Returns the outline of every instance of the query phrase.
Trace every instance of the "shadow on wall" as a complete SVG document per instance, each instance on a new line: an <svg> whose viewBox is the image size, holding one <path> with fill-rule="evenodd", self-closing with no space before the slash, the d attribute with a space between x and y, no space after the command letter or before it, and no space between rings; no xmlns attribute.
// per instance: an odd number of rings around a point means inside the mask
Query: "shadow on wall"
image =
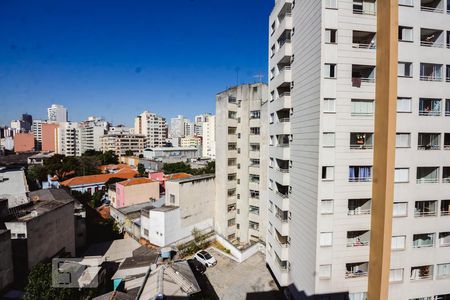
<svg viewBox="0 0 450 300"><path fill-rule="evenodd" d="M327 294L313 295L308 295L303 291L299 291L296 287L295 285L291 284L290 286L285 289L285 290L286 299L305 300L349 300L349 296L348 292L334 293Z"/></svg>

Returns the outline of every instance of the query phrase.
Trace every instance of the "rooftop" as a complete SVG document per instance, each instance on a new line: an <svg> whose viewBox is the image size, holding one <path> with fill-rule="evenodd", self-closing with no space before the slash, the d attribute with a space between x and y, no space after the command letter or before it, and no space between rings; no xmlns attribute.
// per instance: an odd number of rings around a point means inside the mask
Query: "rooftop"
<svg viewBox="0 0 450 300"><path fill-rule="evenodd" d="M192 177L193 175L186 173L174 173L172 174L164 175L164 179L167 180L173 180L185 178Z"/></svg>
<svg viewBox="0 0 450 300"><path fill-rule="evenodd" d="M40 152L42 153L38 153L30 156L29 159L32 159L47 158L51 157L56 154L53 152Z"/></svg>
<svg viewBox="0 0 450 300"><path fill-rule="evenodd" d="M152 211L163 212L171 211L176 209L180 207L177 206L163 206L161 207L152 209Z"/></svg>
<svg viewBox="0 0 450 300"><path fill-rule="evenodd" d="M143 151L195 151L199 150L195 147L155 147L153 148L148 148Z"/></svg>
<svg viewBox="0 0 450 300"><path fill-rule="evenodd" d="M179 178L171 179L170 181L181 183L193 182L200 181L207 179L211 179L215 178L215 174L205 174L201 175L193 176L192 175L189 177Z"/></svg>
<svg viewBox="0 0 450 300"><path fill-rule="evenodd" d="M69 179L62 182L61 181L61 185L70 187L74 186L94 184L102 184L106 183L109 179L113 178L117 178L128 179L132 178L138 173L134 170L130 169L123 169L115 173L103 174L84 176L80 176Z"/></svg>
<svg viewBox="0 0 450 300"><path fill-rule="evenodd" d="M0 198L8 199L9 208L10 207L25 203L28 201L26 197L26 193L28 192L28 187L24 171L21 169L0 169Z"/></svg>
<svg viewBox="0 0 450 300"><path fill-rule="evenodd" d="M121 182L116 183L119 184L123 186L131 186L135 185L151 183L156 182L152 180L147 178L141 177L139 178L131 178Z"/></svg>
<svg viewBox="0 0 450 300"><path fill-rule="evenodd" d="M125 207L117 209L117 210L126 215L132 213L140 211L143 209L149 210L154 208L155 207L151 204L153 203L149 201L147 202L141 203Z"/></svg>

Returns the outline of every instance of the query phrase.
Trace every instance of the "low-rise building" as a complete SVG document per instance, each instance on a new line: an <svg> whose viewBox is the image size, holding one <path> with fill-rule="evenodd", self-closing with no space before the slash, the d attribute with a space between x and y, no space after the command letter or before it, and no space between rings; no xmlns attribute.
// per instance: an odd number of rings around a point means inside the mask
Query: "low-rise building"
<svg viewBox="0 0 450 300"><path fill-rule="evenodd" d="M14 137L14 151L17 153L34 151L35 145L34 135L31 133L16 133Z"/></svg>
<svg viewBox="0 0 450 300"><path fill-rule="evenodd" d="M150 173L149 174L149 178L153 180L158 181L160 185L160 189L161 193L165 193L165 182L169 180L172 180L186 178L192 177L192 175L187 173L176 173L165 175L164 172L152 172Z"/></svg>
<svg viewBox="0 0 450 300"><path fill-rule="evenodd" d="M121 182L116 183L115 192L116 193L115 198L111 199L111 205L115 208L120 208L136 204L147 202L151 200L157 200L160 196L159 183L150 179L146 178L131 178Z"/></svg>
<svg viewBox="0 0 450 300"><path fill-rule="evenodd" d="M14 272L12 256L12 252L11 235L9 230L0 229L0 291L4 289L12 283L14 279Z"/></svg>
<svg viewBox="0 0 450 300"><path fill-rule="evenodd" d="M44 159L52 157L55 153L53 152L41 152L43 153L38 153L31 156L27 158L28 165L43 165L44 163Z"/></svg>
<svg viewBox="0 0 450 300"><path fill-rule="evenodd" d="M38 263L61 255L75 255L75 216L74 200L65 190L41 190L30 193L30 202L13 208L8 210L8 214L2 217L1 221L7 229L11 231L12 248L15 280L21 283L25 278L26 274ZM6 207L6 201L2 201L0 206Z"/></svg>
<svg viewBox="0 0 450 300"><path fill-rule="evenodd" d="M157 148L149 148L144 150L144 158L151 159L161 160L166 162L185 161L190 159L194 159L199 157L198 149L194 147L185 148L181 147L159 147Z"/></svg>
<svg viewBox="0 0 450 300"><path fill-rule="evenodd" d="M113 151L116 155L120 156L124 156L127 151L132 151L134 155L138 155L143 153L144 149L145 139L144 135L124 133L120 133L118 134L108 134L101 137L101 151L105 152L109 151Z"/></svg>
<svg viewBox="0 0 450 300"><path fill-rule="evenodd" d="M215 179L215 175L201 175L172 180L166 182L166 190L165 205L159 208L147 209L142 209L141 220L141 237L147 240L153 245L164 246L184 243L192 239L192 231L194 228L204 233L208 233L213 231L214 223L214 209Z"/></svg>
<svg viewBox="0 0 450 300"><path fill-rule="evenodd" d="M99 190L106 191L106 182L112 178L116 178L129 179L133 178L138 174L135 170L128 168L124 168L115 173L102 174L85 176L80 176L71 178L60 183L61 187L62 186L68 187L71 191L88 192L91 194Z"/></svg>
<svg viewBox="0 0 450 300"><path fill-rule="evenodd" d="M12 208L13 207L29 202L27 195L29 190L25 174L23 169L0 169L0 199L8 199L8 207Z"/></svg>
<svg viewBox="0 0 450 300"><path fill-rule="evenodd" d="M187 137L182 137L180 140L180 146L183 148L197 148L201 147L202 143L202 138L199 136L185 136Z"/></svg>

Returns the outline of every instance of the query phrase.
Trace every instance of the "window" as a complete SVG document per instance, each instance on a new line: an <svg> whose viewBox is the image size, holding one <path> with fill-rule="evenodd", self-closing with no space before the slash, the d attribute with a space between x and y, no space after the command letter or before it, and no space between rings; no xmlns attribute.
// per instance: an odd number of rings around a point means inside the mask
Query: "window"
<svg viewBox="0 0 450 300"><path fill-rule="evenodd" d="M437 278L439 279L446 278L450 277L450 263L446 263L442 264L438 264L437 267Z"/></svg>
<svg viewBox="0 0 450 300"><path fill-rule="evenodd" d="M370 182L372 179L372 167L370 166L349 166L349 182Z"/></svg>
<svg viewBox="0 0 450 300"><path fill-rule="evenodd" d="M395 202L393 206L393 217L406 217L407 215L407 202Z"/></svg>
<svg viewBox="0 0 450 300"><path fill-rule="evenodd" d="M396 148L410 148L410 133L397 133L396 136Z"/></svg>
<svg viewBox="0 0 450 300"><path fill-rule="evenodd" d="M406 240L406 236L393 236L391 242L391 249L394 250L404 250L405 248Z"/></svg>
<svg viewBox="0 0 450 300"><path fill-rule="evenodd" d="M412 63L410 62L398 62L398 77L412 77Z"/></svg>
<svg viewBox="0 0 450 300"><path fill-rule="evenodd" d="M337 9L337 0L325 0L325 8L330 9Z"/></svg>
<svg viewBox="0 0 450 300"><path fill-rule="evenodd" d="M324 73L325 78L336 78L336 64L325 64L325 70L324 68L325 75Z"/></svg>
<svg viewBox="0 0 450 300"><path fill-rule="evenodd" d="M250 130L250 134L255 135L260 135L260 128L258 127L251 127Z"/></svg>
<svg viewBox="0 0 450 300"><path fill-rule="evenodd" d="M411 27L399 26L398 35L398 37L399 41L406 42L413 42L413 28Z"/></svg>
<svg viewBox="0 0 450 300"><path fill-rule="evenodd" d="M409 182L409 168L396 168L395 171L394 183L405 183Z"/></svg>
<svg viewBox="0 0 450 300"><path fill-rule="evenodd" d="M171 204L175 204L175 195L171 194L170 195L170 202Z"/></svg>
<svg viewBox="0 0 450 300"><path fill-rule="evenodd" d="M334 167L332 166L323 166L322 169L322 180L333 180L334 178Z"/></svg>
<svg viewBox="0 0 450 300"><path fill-rule="evenodd" d="M322 279L327 279L331 278L331 268L332 268L331 264L328 264L324 265L320 265L319 268L319 278Z"/></svg>
<svg viewBox="0 0 450 300"><path fill-rule="evenodd" d="M403 280L403 270L402 268L400 269L391 269L390 271L389 278L389 282L402 282Z"/></svg>
<svg viewBox="0 0 450 300"><path fill-rule="evenodd" d="M336 112L335 105L336 99L334 98L325 98L324 101L324 107L323 109L324 113L334 113Z"/></svg>
<svg viewBox="0 0 450 300"><path fill-rule="evenodd" d="M323 147L334 147L335 145L335 133L333 132L324 132L323 135Z"/></svg>
<svg viewBox="0 0 450 300"><path fill-rule="evenodd" d="M357 292L355 293L349 293L349 300L367 300L367 292Z"/></svg>
<svg viewBox="0 0 450 300"><path fill-rule="evenodd" d="M321 214L333 214L333 200L327 199L325 200L321 200Z"/></svg>
<svg viewBox="0 0 450 300"><path fill-rule="evenodd" d="M435 233L424 233L420 234L414 234L413 237L413 248L421 248L434 247L435 243Z"/></svg>
<svg viewBox="0 0 450 300"><path fill-rule="evenodd" d="M399 5L402 6L409 6L413 7L414 4L413 3L414 0L399 0Z"/></svg>
<svg viewBox="0 0 450 300"><path fill-rule="evenodd" d="M398 97L397 100L397 112L400 113L411 113L412 105L412 99L409 97Z"/></svg>
<svg viewBox="0 0 450 300"><path fill-rule="evenodd" d="M250 114L250 118L253 119L260 119L260 111L258 110L254 111L251 111Z"/></svg>
<svg viewBox="0 0 450 300"><path fill-rule="evenodd" d="M336 44L337 42L337 30L335 29L325 29L325 43L332 44Z"/></svg>
<svg viewBox="0 0 450 300"><path fill-rule="evenodd" d="M333 234L332 232L321 232L320 235L320 245L321 247L332 246L332 242Z"/></svg>
<svg viewBox="0 0 450 300"><path fill-rule="evenodd" d="M249 221L249 228L255 230L259 230L259 223L251 221Z"/></svg>
<svg viewBox="0 0 450 300"><path fill-rule="evenodd" d="M148 229L144 229L143 232L144 232L144 236L148 237L149 236L149 232Z"/></svg>
<svg viewBox="0 0 450 300"><path fill-rule="evenodd" d="M372 100L352 99L351 102L351 112L352 116L372 116L374 112L374 101Z"/></svg>
<svg viewBox="0 0 450 300"><path fill-rule="evenodd" d="M432 279L433 277L433 265L423 265L425 266L421 266L411 267L411 271L410 280L414 281L415 280L419 280Z"/></svg>
<svg viewBox="0 0 450 300"><path fill-rule="evenodd" d="M236 224L235 221L236 221L234 217L233 219L229 219L228 222L228 227L234 226Z"/></svg>

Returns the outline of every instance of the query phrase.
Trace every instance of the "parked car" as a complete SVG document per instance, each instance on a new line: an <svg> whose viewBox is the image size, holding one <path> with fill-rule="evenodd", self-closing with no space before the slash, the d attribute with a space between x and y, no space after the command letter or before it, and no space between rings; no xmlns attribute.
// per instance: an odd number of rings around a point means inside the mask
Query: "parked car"
<svg viewBox="0 0 450 300"><path fill-rule="evenodd" d="M192 270L197 272L201 274L202 274L206 271L206 267L200 262L194 258L195 259L192 259L188 260L188 263Z"/></svg>
<svg viewBox="0 0 450 300"><path fill-rule="evenodd" d="M195 259L207 267L211 267L216 265L217 263L216 259L212 256L206 251L204 250L200 250L202 251L198 251L194 256Z"/></svg>

